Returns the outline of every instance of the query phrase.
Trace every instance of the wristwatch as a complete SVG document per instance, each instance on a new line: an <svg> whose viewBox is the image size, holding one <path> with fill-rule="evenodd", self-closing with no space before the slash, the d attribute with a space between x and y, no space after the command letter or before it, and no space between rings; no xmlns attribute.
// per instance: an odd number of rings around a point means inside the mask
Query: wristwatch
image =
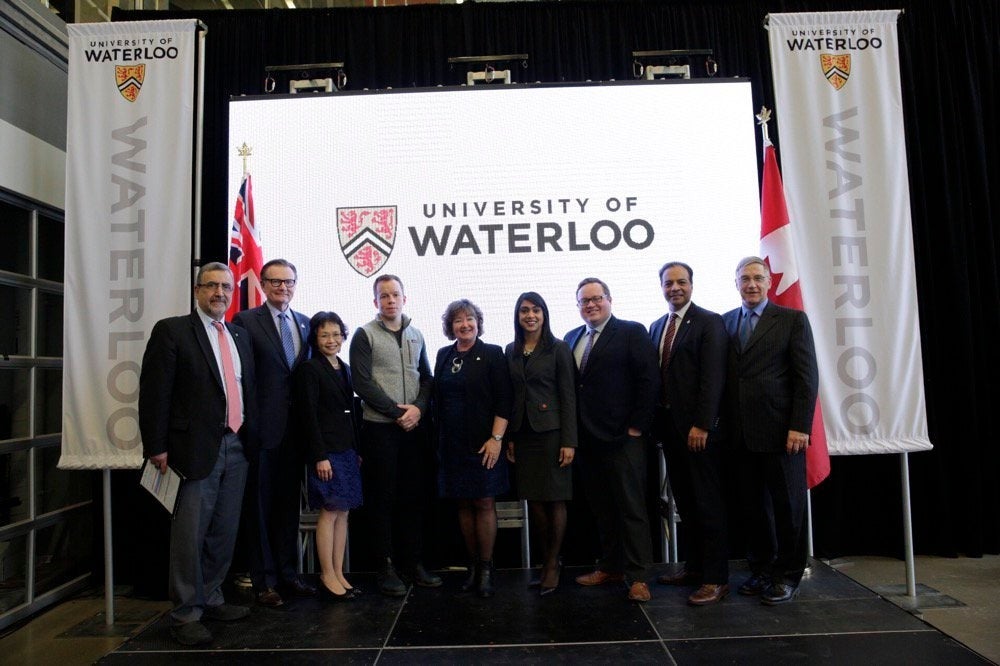
<svg viewBox="0 0 1000 666"><path fill-rule="evenodd" d="M493 436L492 434L492 439L499 443L501 443L503 440L504 435L502 434L494 434Z"/></svg>

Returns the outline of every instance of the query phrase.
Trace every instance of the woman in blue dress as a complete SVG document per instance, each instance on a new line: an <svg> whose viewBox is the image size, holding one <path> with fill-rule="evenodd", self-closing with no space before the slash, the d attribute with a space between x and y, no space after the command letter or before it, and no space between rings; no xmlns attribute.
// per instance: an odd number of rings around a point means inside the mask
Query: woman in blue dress
<svg viewBox="0 0 1000 666"><path fill-rule="evenodd" d="M509 490L508 469L501 449L510 412L511 389L506 360L500 347L482 342L483 318L481 309L465 298L451 303L442 317L444 334L455 343L438 350L434 376L434 407L438 436L440 496L457 500L459 524L470 561L469 576L461 588L466 591L476 591L480 597L491 597L495 594L493 554L497 531L495 497Z"/></svg>
<svg viewBox="0 0 1000 666"><path fill-rule="evenodd" d="M362 505L360 459L356 451L356 433L353 415L353 391L349 367L337 356L347 336L347 327L335 312L319 312L311 318L308 340L313 356L299 365L293 376L293 415L310 465L307 481L309 506L320 511L316 532L316 548L322 571L320 597L327 601L344 601L352 598L357 592L346 579L343 572L347 537L349 511Z"/></svg>

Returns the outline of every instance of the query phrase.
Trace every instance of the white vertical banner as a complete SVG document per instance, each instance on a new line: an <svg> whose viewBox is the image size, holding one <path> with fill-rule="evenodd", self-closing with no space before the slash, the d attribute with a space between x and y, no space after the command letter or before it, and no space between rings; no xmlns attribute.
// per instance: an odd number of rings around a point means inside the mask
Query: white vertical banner
<svg viewBox="0 0 1000 666"><path fill-rule="evenodd" d="M138 427L138 381L141 359L150 332L156 320L191 310L191 256L197 20L189 20L69 25L69 72L67 164L63 406L64 411L61 468L136 468L142 461L142 450Z"/></svg>
<svg viewBox="0 0 1000 666"><path fill-rule="evenodd" d="M805 308L813 326L820 371L820 393L830 453L836 455L904 452L931 449L926 422L896 27L899 10L768 15L768 26L785 189ZM780 265L771 265L776 280L795 282Z"/></svg>

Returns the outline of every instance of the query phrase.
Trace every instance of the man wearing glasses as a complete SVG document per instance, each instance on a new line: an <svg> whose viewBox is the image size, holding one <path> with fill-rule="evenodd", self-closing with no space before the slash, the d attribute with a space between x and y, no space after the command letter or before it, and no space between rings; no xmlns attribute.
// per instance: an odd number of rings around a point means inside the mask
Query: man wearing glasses
<svg viewBox="0 0 1000 666"><path fill-rule="evenodd" d="M249 456L250 465L245 502L245 526L250 558L250 575L258 604L270 607L282 606L283 600L277 589L299 596L315 595L315 588L299 578L296 567L300 486L303 476L303 461L288 431L292 371L300 361L308 356L309 318L289 308L296 289L297 271L294 265L285 259L273 259L262 267L260 275L266 302L259 307L237 313L232 321L247 330L252 341L257 381L257 392L260 421L257 439Z"/></svg>
<svg viewBox="0 0 1000 666"><path fill-rule="evenodd" d="M578 370L576 375L579 436L578 460L585 493L596 520L600 538L601 556L596 571L576 577L576 583L589 586L626 581L629 586L628 598L634 601L649 601L650 592L644 577L652 559L650 530L645 498L646 472L646 434L651 428L659 386L657 351L643 325L611 316L612 301L608 285L596 278L584 278L577 287L576 299L584 325L569 332L564 338L573 351Z"/></svg>
<svg viewBox="0 0 1000 666"><path fill-rule="evenodd" d="M221 588L232 558L248 465L243 448L253 437L256 414L254 363L248 334L242 328L222 322L233 292L233 275L225 264L214 262L200 268L194 293L198 305L191 314L159 320L152 330L143 359L140 376L139 423L145 457L164 474L168 465L182 476L171 525L169 561L169 593L173 606L171 613L173 638L185 646L209 643L213 637L201 620L232 621L246 617L250 611L244 606L226 604Z"/></svg>

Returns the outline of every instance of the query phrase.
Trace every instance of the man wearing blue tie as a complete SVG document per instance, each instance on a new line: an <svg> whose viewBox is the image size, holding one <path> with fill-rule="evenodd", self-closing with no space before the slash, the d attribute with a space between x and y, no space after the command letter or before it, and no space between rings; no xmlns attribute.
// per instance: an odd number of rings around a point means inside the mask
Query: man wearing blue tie
<svg viewBox="0 0 1000 666"><path fill-rule="evenodd" d="M292 372L301 360L308 357L309 318L289 308L297 285L297 269L286 259L273 259L262 266L260 276L266 302L259 307L237 313L232 322L247 329L252 342L257 379L257 394L261 420L257 438L249 454L250 466L246 490L244 528L249 549L250 575L258 604L270 607L282 606L283 600L277 588L298 596L312 596L316 589L301 579L297 572L297 544L299 521L300 486L304 475L301 453L288 428Z"/></svg>
<svg viewBox="0 0 1000 666"><path fill-rule="evenodd" d="M810 324L804 312L772 304L767 297L771 284L770 270L761 258L750 256L740 261L736 271L736 286L742 297L742 306L723 315L730 341L726 400L730 415L727 422L740 459L741 496L748 530L748 559L753 575L738 588L742 595L761 595L762 604L774 605L791 601L796 596L807 558L805 454L818 391L818 370Z"/></svg>

